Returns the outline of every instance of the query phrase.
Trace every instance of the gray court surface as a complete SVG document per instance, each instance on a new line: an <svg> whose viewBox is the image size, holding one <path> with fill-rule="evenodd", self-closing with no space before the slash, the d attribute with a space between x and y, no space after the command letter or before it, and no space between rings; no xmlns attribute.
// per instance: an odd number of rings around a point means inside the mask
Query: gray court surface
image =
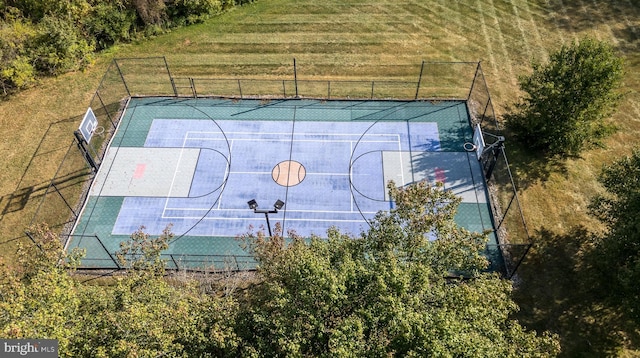
<svg viewBox="0 0 640 358"><path fill-rule="evenodd" d="M475 165L477 161L475 153L455 152L385 152L383 153L384 173L384 182L392 180L401 187L419 181L425 181L429 183L442 183L445 190L450 190L462 199L462 203L487 203L486 191L480 165ZM389 200L387 192L384 199Z"/></svg>
<svg viewBox="0 0 640 358"><path fill-rule="evenodd" d="M99 171L91 188L91 195L97 196L150 197L188 197L192 180L198 160L200 150L195 148L161 148L111 147L107 152L101 166L109 169Z"/></svg>

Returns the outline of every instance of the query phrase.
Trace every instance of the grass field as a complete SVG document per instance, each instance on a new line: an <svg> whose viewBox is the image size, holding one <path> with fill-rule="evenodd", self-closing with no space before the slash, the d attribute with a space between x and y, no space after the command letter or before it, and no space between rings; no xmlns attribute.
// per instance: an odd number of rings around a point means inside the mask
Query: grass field
<svg viewBox="0 0 640 358"><path fill-rule="evenodd" d="M93 66L84 72L43 80L41 84L0 104L0 131L5 135L0 144L0 233L0 251L10 262L18 242L25 241L22 231L33 215L34 205L54 173L111 57L166 56L174 76L213 77L280 78L291 75L293 57L298 61L298 78L311 79L331 78L348 80L379 79L415 80L421 61L474 61L481 60L498 114L504 113L518 94L517 77L529 71L531 61L545 61L550 52L585 36L611 42L626 61L625 98L613 120L620 130L606 141L606 148L594 149L564 163L550 163L531 156L526 149L507 142L507 149L520 191L520 197L529 226L535 232L544 228L554 235L563 235L579 224L594 230L598 226L585 212L591 197L600 190L596 178L601 166L629 153L640 137L640 6L633 0L594 1L531 0L407 1L376 0L372 2L356 1L261 0L200 25L180 29L146 42L118 46L100 55ZM540 327L555 327L562 334L567 352L599 352L591 346L610 342L595 335L590 339L573 339L579 330L566 333L571 323L580 324L582 319L569 320L569 309L559 312L527 312L524 318ZM540 277L538 282L523 283L532 291L549 292L549 303L563 295L556 290L569 290L560 279L553 288L554 277ZM611 346L639 347L638 330L635 335L626 336ZM536 265L555 265L552 259L525 263L524 270L534 270ZM537 295L522 295L521 305L535 305L530 301ZM562 325L545 324L545 319L568 320ZM562 270L546 270L562 277ZM631 355L635 351L627 350L619 354Z"/></svg>

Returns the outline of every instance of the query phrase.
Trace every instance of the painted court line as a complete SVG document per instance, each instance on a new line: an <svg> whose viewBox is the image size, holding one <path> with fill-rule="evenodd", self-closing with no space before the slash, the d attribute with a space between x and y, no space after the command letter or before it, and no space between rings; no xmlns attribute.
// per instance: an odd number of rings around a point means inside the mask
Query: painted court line
<svg viewBox="0 0 640 358"><path fill-rule="evenodd" d="M222 198L225 188L226 188L227 180L230 174L229 170L229 166L225 166L225 171L224 176L225 180L222 185L220 189L220 194L218 197L218 202L217 209L221 209ZM229 145L229 151L232 152L233 148L233 143L232 141Z"/></svg>
<svg viewBox="0 0 640 358"><path fill-rule="evenodd" d="M399 134L392 133L370 134L369 137L386 137L391 139L385 140L365 140L361 134L342 134L310 132L296 133L298 137L311 136L338 137L338 138L349 137L358 137L358 141L343 139L337 140L325 139L321 140L317 139L293 139L294 142L346 143L350 143L350 151L344 155L352 156L354 149L354 144L361 143L389 143L396 144L400 151L402 148L402 141ZM211 134L219 136L221 132L186 131L183 140L183 148L194 148L188 146L188 141L196 140L229 141L230 156L233 158L233 146L235 141L271 142L275 141L259 138L213 138L201 135L204 134ZM166 196L161 218L182 219L193 219L189 217L169 216L165 213L170 210L195 211L208 211L221 210L223 203L222 197L227 183L222 184L220 195L216 198L217 202L214 209L210 206L200 207L186 206L188 207L175 207L169 203L172 195ZM352 167L349 172L307 172L306 175L311 176L320 176L343 177L352 175ZM225 169L225 178L227 174L243 175L272 175L272 171L228 171L228 166ZM355 199L350 192L348 199L350 203L350 211L344 212L360 212L355 210ZM267 135L274 135L283 136L291 133L289 132L269 132L265 133L260 133L260 136ZM225 132L225 134L245 134L243 135L256 134L249 132ZM292 141L291 138L281 139L276 141L288 143ZM174 171L174 182L178 173ZM402 174L403 186L405 181L404 174ZM307 212L323 212L321 211L304 211ZM342 211L327 211L337 213ZM213 201L211 205L216 204Z"/></svg>

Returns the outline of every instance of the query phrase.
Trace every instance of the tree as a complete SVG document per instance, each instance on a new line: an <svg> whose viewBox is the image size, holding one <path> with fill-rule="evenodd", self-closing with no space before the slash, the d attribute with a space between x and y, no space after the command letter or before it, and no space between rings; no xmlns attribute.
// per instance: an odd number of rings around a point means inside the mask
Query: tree
<svg viewBox="0 0 640 358"><path fill-rule="evenodd" d="M228 350L233 350L237 341L233 331L233 323L237 306L234 297L219 297L203 294L195 281L180 281L173 285L165 278L165 262L160 255L167 247L172 235L168 226L159 237L153 238L141 229L131 235L130 240L122 243L117 256L121 263L129 269L126 276L115 279L115 284L106 287L84 286L82 300L78 310L80 316L85 318L84 335L72 342L72 356L95 357L140 357L179 356L192 357L221 356Z"/></svg>
<svg viewBox="0 0 640 358"><path fill-rule="evenodd" d="M123 2L117 1L112 2L101 2L96 4L92 9L91 13L83 20L83 24L96 43L96 49L99 50L105 49L116 43L129 41L133 37L132 33L135 26L136 13L133 9L127 8Z"/></svg>
<svg viewBox="0 0 640 358"><path fill-rule="evenodd" d="M599 220L605 224L607 231L596 242L594 250L595 255L599 258L600 271L605 275L603 283L614 286L608 292L615 292L617 297L623 300L635 320L640 323L640 268L640 149L635 149L631 155L621 159L603 168L599 179L607 192L594 198L590 206L591 211Z"/></svg>
<svg viewBox="0 0 640 358"><path fill-rule="evenodd" d="M618 91L621 85L623 70L622 59L616 55L612 47L604 42L587 38L577 43L575 42L568 46L562 46L560 50L550 55L549 63L545 64L533 63L533 74L519 78L520 89L526 94L515 104L515 111L505 116L507 126L523 144L549 155L576 155L589 145L598 144L600 140L612 132L613 127L604 120L613 113L621 97Z"/></svg>
<svg viewBox="0 0 640 358"><path fill-rule="evenodd" d="M457 226L453 219L460 200L448 191L421 183L399 190L391 182L390 193L397 205L395 209L377 214L368 231L355 238L330 228L327 240L315 237L307 241L291 233L292 241L285 240L278 225L272 238L267 238L262 232L246 234L243 239L256 255L261 282L250 291L241 306L235 330L243 341L240 354L247 356L328 356L374 357L385 356L474 356L517 357L529 355L552 356L559 352L557 340L547 334L539 336L526 330L508 317L518 308L511 299L511 283L493 274L481 273L487 263L482 253L486 243L486 235L469 232ZM466 278L454 276L456 272L466 272Z"/></svg>
<svg viewBox="0 0 640 358"><path fill-rule="evenodd" d="M84 68L92 62L93 52L93 47L82 35L76 25L68 20L47 15L42 19L38 25L39 30L34 42L31 55L37 69L44 74L54 75L64 73L70 71Z"/></svg>
<svg viewBox="0 0 640 358"><path fill-rule="evenodd" d="M28 338L45 338L59 340L59 357L138 357L177 356L194 357L221 356L236 349L237 343L233 329L237 305L234 297L220 297L204 294L195 281L179 281L173 284L163 278L164 269L160 254L170 235L168 230L158 238L152 238L140 230L135 233L129 242L123 244L121 256L131 268L127 274L99 284L77 280L71 274L82 253L65 254L59 237L43 225L32 230L33 244L21 246L18 255L20 265L16 268L0 264L0 337L13 339Z"/></svg>
<svg viewBox="0 0 640 358"><path fill-rule="evenodd" d="M31 229L31 236L34 241L31 245L21 244L18 250L18 267L12 267L4 265L0 266L0 337L12 339L25 338L57 338L60 350L67 351L70 344L83 333L77 330L80 320L76 313L80 303L77 293L77 285L68 274L67 269L74 267L83 252L75 251L69 255L65 254L59 237L51 232L44 224Z"/></svg>
<svg viewBox="0 0 640 358"><path fill-rule="evenodd" d="M37 32L33 25L12 12L8 12L5 16L7 19L0 19L0 96L6 95L14 91L28 87L36 81L36 72L27 53L27 48L36 36Z"/></svg>

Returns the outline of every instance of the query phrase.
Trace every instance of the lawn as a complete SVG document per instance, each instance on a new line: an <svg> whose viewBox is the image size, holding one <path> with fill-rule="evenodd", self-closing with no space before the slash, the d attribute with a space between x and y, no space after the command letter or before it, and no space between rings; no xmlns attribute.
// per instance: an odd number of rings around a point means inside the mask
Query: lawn
<svg viewBox="0 0 640 358"><path fill-rule="evenodd" d="M546 228L552 235L565 235L579 224L595 230L598 224L588 216L586 208L591 197L601 189L595 180L601 166L629 153L640 133L640 7L631 0L593 1L530 0L404 1L379 0L374 2L332 0L324 1L260 0L202 24L176 30L148 41L118 46L98 55L94 65L88 70L42 81L37 87L23 92L0 104L0 131L5 134L0 144L0 223L2 255L10 262L18 242L25 241L23 231L33 215L35 204L53 176L60 161L102 75L113 57L166 56L174 76L275 79L292 76L292 60L297 59L298 79L319 79L370 80L375 79L416 80L422 61L481 61L498 115L505 112L518 94L517 77L530 71L530 61L545 61L549 53L586 35L612 43L626 62L625 98L613 120L619 130L606 141L606 147L594 149L561 164L535 160L525 149L507 141L507 148L529 227L533 233ZM541 277L539 285L523 284L533 292L565 289L554 286L553 290L541 285L553 285L555 277ZM589 352L590 343L568 343L569 352ZM544 317L527 311L524 319L543 327ZM535 265L554 265L554 260L525 262L524 271L537 269ZM521 305L534 305L532 295L522 295ZM627 337L621 340L629 346L638 345L637 338ZM551 274L562 276L562 272L547 270ZM555 318L568 319L560 314Z"/></svg>

